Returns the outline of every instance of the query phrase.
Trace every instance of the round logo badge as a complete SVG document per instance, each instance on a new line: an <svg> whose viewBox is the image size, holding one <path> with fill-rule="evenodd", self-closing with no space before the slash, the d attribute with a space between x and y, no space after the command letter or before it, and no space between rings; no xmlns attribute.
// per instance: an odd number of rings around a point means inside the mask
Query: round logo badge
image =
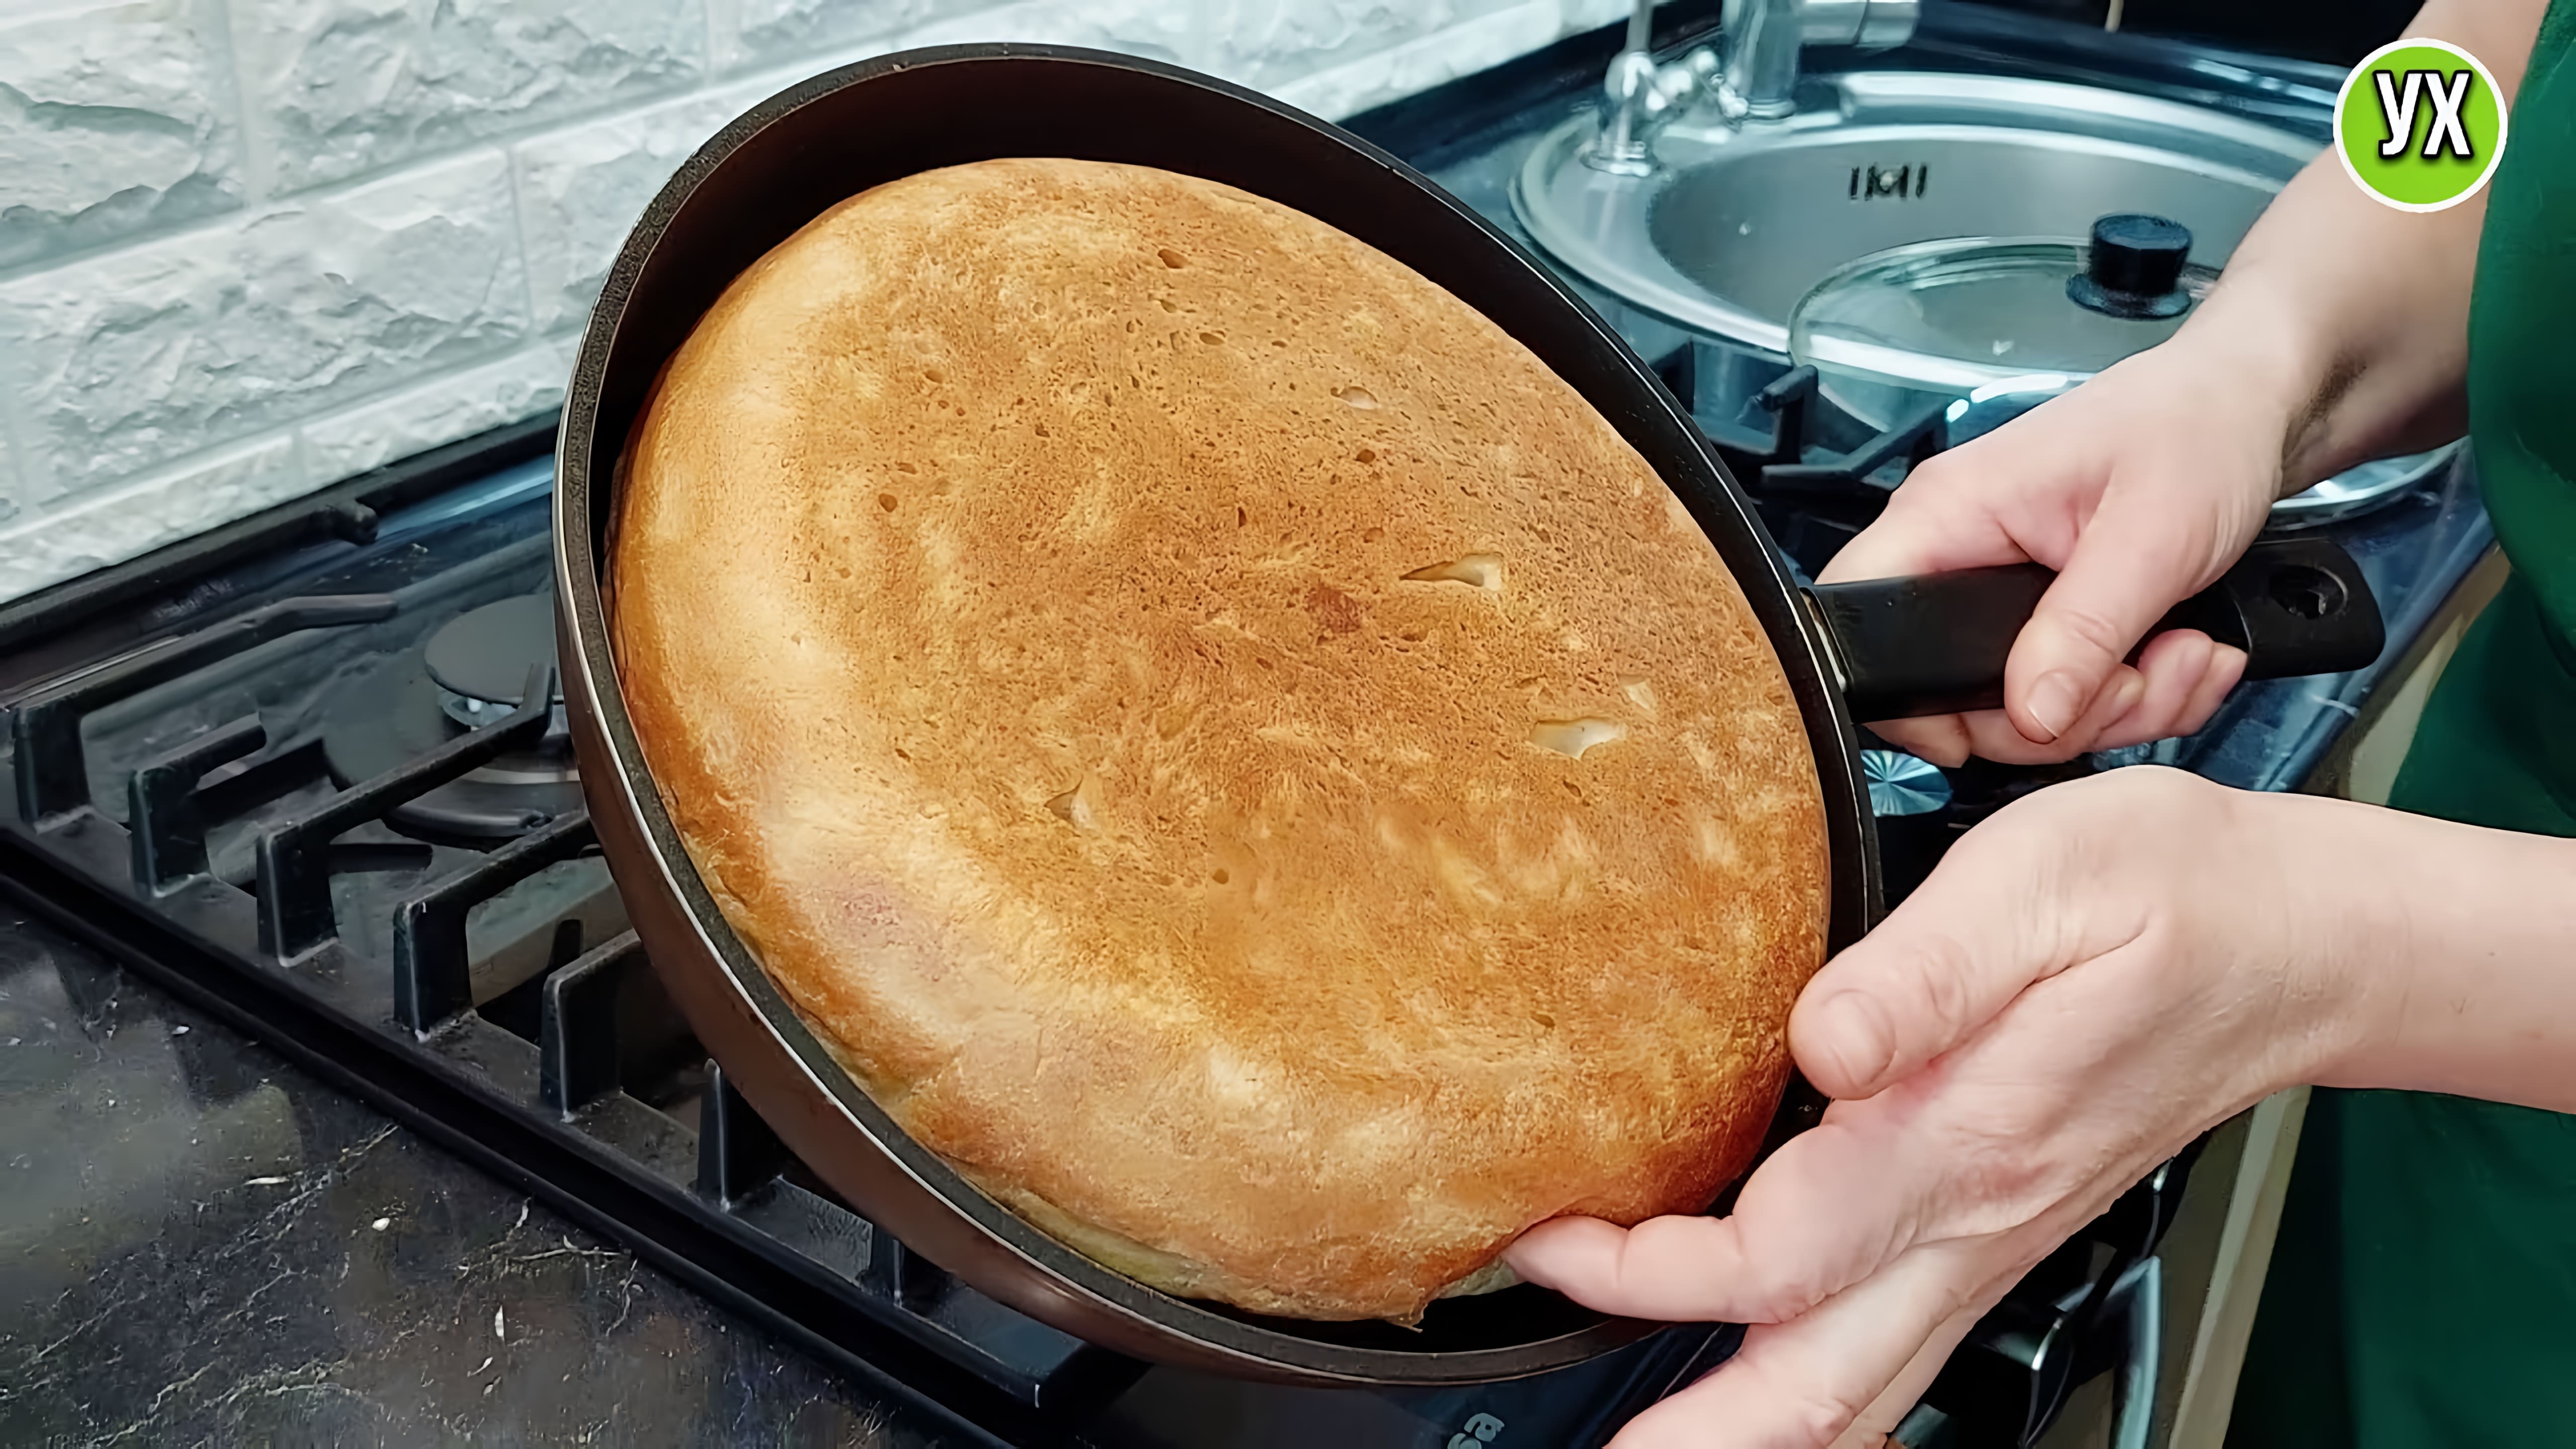
<svg viewBox="0 0 2576 1449"><path fill-rule="evenodd" d="M2412 212L2437 212L2474 196L2492 174L2505 146L2507 114L2488 69L2458 46L2432 39L2408 38L2382 47L2361 61L2344 81L2335 107L2335 148L2349 176L2364 190L2386 205Z"/></svg>

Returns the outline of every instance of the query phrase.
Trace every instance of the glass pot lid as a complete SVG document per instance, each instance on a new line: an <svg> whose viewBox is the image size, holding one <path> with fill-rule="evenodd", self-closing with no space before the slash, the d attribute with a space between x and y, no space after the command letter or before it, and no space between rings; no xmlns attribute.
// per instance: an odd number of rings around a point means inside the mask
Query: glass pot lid
<svg viewBox="0 0 2576 1449"><path fill-rule="evenodd" d="M1871 254L1836 270L1805 295L1790 315L1791 360L1814 365L1829 392L1885 388L1957 396L2012 380L2053 374L2062 389L2171 336L2218 278L2216 270L2188 262L2190 232L2161 218L2122 215L2099 219L2089 241L2059 238L1955 238L1915 243Z"/></svg>
<svg viewBox="0 0 2576 1449"><path fill-rule="evenodd" d="M2119 214L2098 219L2089 238L1956 238L1915 243L1871 254L1840 268L1811 289L1790 314L1791 360L1817 368L1820 392L1854 420L1883 430L1922 405L1946 401L1944 443L1953 447L1995 429L2119 361L2169 338L2216 282L2217 270L2189 263L2190 232L2161 218ZM2462 446L2456 443L2422 453L2367 463L2272 506L2275 528L2335 522L2380 506L2446 468Z"/></svg>

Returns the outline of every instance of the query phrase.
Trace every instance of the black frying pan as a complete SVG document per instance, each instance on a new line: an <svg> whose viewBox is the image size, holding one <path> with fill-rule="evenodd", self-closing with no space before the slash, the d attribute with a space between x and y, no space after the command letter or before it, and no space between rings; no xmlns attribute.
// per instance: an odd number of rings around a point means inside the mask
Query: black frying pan
<svg viewBox="0 0 2576 1449"><path fill-rule="evenodd" d="M938 167L997 157L1054 156L1138 163L1217 180L1302 210L1394 256L1494 320L1573 386L1652 464L1693 513L1743 588L1789 676L1821 777L1833 866L1829 944L1839 950L1872 926L1881 908L1879 870L1854 721L1993 703L2005 653L2049 576L2030 566L1804 591L1691 420L1622 341L1544 268L1416 172L1361 140L1253 93L1166 66L1088 51L979 45L897 54L816 77L761 103L703 147L656 196L619 254L584 336L560 434L554 530L564 690L591 813L638 934L695 1032L788 1147L867 1217L983 1293L1081 1337L1147 1358L1223 1373L1326 1384L1455 1384L1517 1377L1573 1364L1639 1337L1653 1325L1606 1318L1533 1286L1435 1304L1419 1329L1269 1319L1163 1295L1081 1257L987 1199L897 1128L823 1052L728 927L678 840L641 759L612 665L599 590L616 461L658 371L734 276L829 206L881 182ZM2377 657L2383 634L2360 573L2333 544L2313 541L2258 556L2186 610L2191 622L2252 650L2256 675L2354 669ZM1793 1089L1774 1140L1813 1118L1813 1096Z"/></svg>

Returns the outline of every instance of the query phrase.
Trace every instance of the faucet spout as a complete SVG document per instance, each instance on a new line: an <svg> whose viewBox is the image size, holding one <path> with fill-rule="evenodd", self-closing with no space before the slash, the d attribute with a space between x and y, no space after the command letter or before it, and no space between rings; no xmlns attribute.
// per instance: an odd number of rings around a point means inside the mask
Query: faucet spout
<svg viewBox="0 0 2576 1449"><path fill-rule="evenodd" d="M1728 124L1784 119L1793 115L1803 48L1813 44L1878 50L1902 44L1913 35L1920 0L1724 0L1718 51L1698 47L1671 65L1657 65L1650 48L1654 0L1636 0L1624 46L1605 78L1606 101L1598 133L1582 157L1588 166L1615 173L1642 176L1654 171L1652 138L1662 125L1695 105L1708 102Z"/></svg>
<svg viewBox="0 0 2576 1449"><path fill-rule="evenodd" d="M1722 86L1718 99L1721 112L1730 120L1783 118L1795 112L1794 96L1804 38L1802 24L1804 0L1725 0L1721 18Z"/></svg>
<svg viewBox="0 0 2576 1449"><path fill-rule="evenodd" d="M1821 45L1873 50L1895 47L1910 39L1919 17L1919 0L1725 0L1721 16L1724 89L1742 106L1742 116L1772 120L1795 113L1794 94L1804 47Z"/></svg>

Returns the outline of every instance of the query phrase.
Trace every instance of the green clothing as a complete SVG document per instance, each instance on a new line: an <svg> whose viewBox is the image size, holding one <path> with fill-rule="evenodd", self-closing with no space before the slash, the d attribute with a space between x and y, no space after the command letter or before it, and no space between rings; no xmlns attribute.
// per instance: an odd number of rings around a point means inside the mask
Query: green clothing
<svg viewBox="0 0 2576 1449"><path fill-rule="evenodd" d="M2311 1102L2228 1438L2243 1449L2576 1445L2576 1117L2423 1093L2316 1091ZM2506 155L2490 185L2471 316L2469 390L2472 437L2489 512L2513 575L2469 631L2436 688L2391 797L2395 808L2492 827L2576 837L2576 352L2576 0L2554 0L2511 115Z"/></svg>

